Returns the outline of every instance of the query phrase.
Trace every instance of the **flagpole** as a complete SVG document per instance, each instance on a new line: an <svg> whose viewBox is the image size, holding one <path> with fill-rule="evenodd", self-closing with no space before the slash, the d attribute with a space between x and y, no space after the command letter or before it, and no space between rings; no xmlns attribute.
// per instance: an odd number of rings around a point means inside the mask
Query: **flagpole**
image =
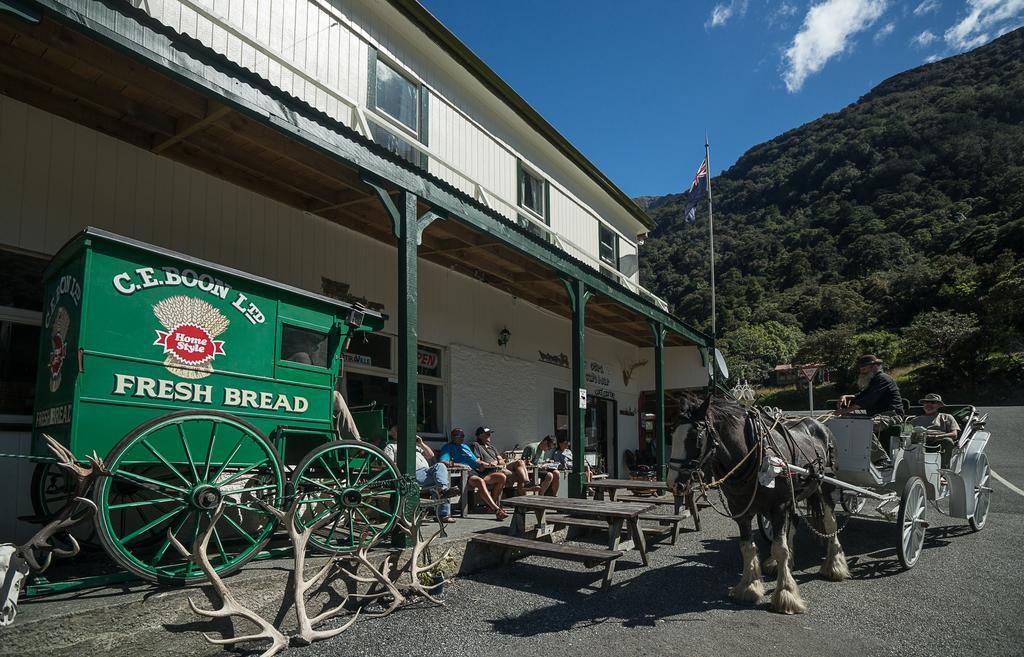
<svg viewBox="0 0 1024 657"><path fill-rule="evenodd" d="M713 212L711 186L711 178L710 174L711 170L709 145L709 141L706 132L705 137L705 143L707 170L707 187L709 207L710 260L711 306L711 331L712 343L716 338L716 305L715 282L715 260L714 243Z"/></svg>

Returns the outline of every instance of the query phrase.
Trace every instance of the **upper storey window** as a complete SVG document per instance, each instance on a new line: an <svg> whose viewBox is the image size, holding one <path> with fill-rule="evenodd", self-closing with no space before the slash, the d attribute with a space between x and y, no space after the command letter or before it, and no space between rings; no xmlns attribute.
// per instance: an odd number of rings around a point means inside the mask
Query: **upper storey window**
<svg viewBox="0 0 1024 657"><path fill-rule="evenodd" d="M519 224L541 238L546 240L550 239L546 231L534 222L539 222L550 226L548 195L549 190L547 181L529 170L520 162L518 170L518 188L517 193L520 212L518 218Z"/></svg>
<svg viewBox="0 0 1024 657"><path fill-rule="evenodd" d="M419 87L382 60L378 58L376 62L376 82L375 107L408 128L415 135L418 131Z"/></svg>
<svg viewBox="0 0 1024 657"><path fill-rule="evenodd" d="M619 269L618 257L619 253L617 235L611 230L602 225L599 225L599 256L602 263L606 264L615 270Z"/></svg>
<svg viewBox="0 0 1024 657"><path fill-rule="evenodd" d="M426 125L427 95L417 83L404 76L392 65L378 57L375 50L371 50L370 56L368 106L387 121L387 127L372 122L370 128L374 141L414 164L426 167L426 155L415 146L416 142L427 145Z"/></svg>

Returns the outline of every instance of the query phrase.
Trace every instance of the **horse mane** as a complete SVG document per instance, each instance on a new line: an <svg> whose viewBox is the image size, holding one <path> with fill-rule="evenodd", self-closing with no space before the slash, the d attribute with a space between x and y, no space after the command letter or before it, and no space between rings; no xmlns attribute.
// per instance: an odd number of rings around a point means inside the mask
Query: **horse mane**
<svg viewBox="0 0 1024 657"><path fill-rule="evenodd" d="M679 421L692 423L699 420L706 419L715 425L737 424L742 425L746 415L746 409L735 400L718 394L713 395L704 415L704 407L707 397L690 391L683 391L675 395L679 410Z"/></svg>

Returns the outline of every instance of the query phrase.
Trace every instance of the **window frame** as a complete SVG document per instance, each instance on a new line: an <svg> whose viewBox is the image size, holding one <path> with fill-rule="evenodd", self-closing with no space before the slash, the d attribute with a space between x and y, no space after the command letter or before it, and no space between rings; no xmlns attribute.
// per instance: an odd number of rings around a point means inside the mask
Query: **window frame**
<svg viewBox="0 0 1024 657"><path fill-rule="evenodd" d="M429 147L428 130L429 102L429 89L419 80L406 74L397 62L387 57L380 57L377 48L369 47L368 53L367 97L366 106L368 110L379 116L398 129L398 134L392 133L392 137L400 141L410 142L410 148L419 154L419 165L424 169L428 168L429 158L426 153L415 148L412 144L417 142L424 147ZM377 104L377 68L378 60L398 75L416 88L416 128L409 126ZM380 144L372 133L374 127L386 129L371 123L370 128L371 132L370 139L387 149L384 144ZM400 153L395 154L408 161L412 161Z"/></svg>
<svg viewBox="0 0 1024 657"><path fill-rule="evenodd" d="M329 358L327 366L301 363L295 361L287 360L283 357L283 349L284 329L285 325L295 328L326 335L328 353L332 352L332 341L336 338L334 328L325 329L323 325L319 325L307 321L297 320L291 317L278 316L278 329L275 341L275 360L276 366L320 373L331 373L333 360Z"/></svg>
<svg viewBox="0 0 1024 657"><path fill-rule="evenodd" d="M599 262L612 268L616 271L621 271L619 264L620 256L619 237L616 232L598 221L598 258ZM612 242L612 262L606 259L603 252L606 245L603 239L605 233L611 236Z"/></svg>
<svg viewBox="0 0 1024 657"><path fill-rule="evenodd" d="M13 306L0 305L0 321L42 329L42 311L29 310ZM26 430L31 429L33 418L33 413L26 414L8 414L0 413L0 425L19 431L23 429L19 428L24 425ZM37 370L35 378L39 376Z"/></svg>

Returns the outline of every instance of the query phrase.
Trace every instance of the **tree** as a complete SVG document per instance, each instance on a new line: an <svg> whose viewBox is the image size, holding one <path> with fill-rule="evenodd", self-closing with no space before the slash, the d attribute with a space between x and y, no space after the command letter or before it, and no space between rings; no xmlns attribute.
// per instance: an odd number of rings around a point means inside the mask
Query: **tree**
<svg viewBox="0 0 1024 657"><path fill-rule="evenodd" d="M910 353L923 360L932 360L945 370L951 370L968 364L973 361L977 351L975 340L980 334L977 317L973 314L963 314L950 311L928 311L918 315L906 330L905 335Z"/></svg>
<svg viewBox="0 0 1024 657"><path fill-rule="evenodd" d="M740 326L723 337L720 342L720 348L727 357L733 377L761 381L767 378L769 370L776 364L791 362L803 335L799 328L785 325L777 321L769 321L764 323Z"/></svg>

